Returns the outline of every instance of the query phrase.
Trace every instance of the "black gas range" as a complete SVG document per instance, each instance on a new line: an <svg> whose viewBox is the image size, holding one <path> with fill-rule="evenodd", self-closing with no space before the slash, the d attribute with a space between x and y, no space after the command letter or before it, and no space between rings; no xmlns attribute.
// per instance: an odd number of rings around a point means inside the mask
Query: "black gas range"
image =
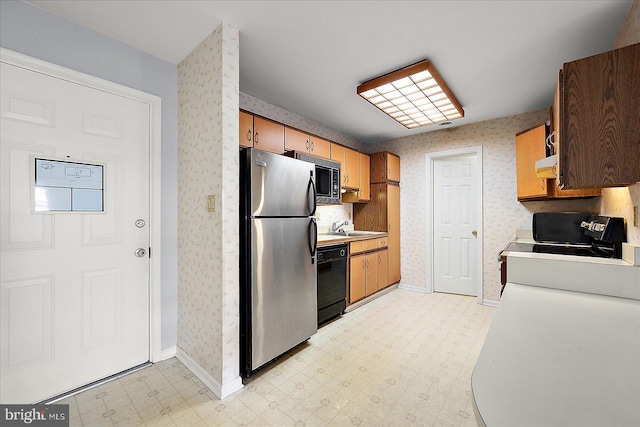
<svg viewBox="0 0 640 427"><path fill-rule="evenodd" d="M580 256L602 257L607 258L614 258L612 253L602 249L598 246L594 245L569 245L555 244L533 243L512 242L503 250L506 251L523 252L549 254L554 254Z"/></svg>
<svg viewBox="0 0 640 427"><path fill-rule="evenodd" d="M626 241L625 225L624 218L594 215L589 212L551 212L547 213L533 213L533 235L534 243L513 242L503 249L498 258L501 263L501 280L503 291L506 281L506 274L507 266L505 252L521 252L608 258L622 259L622 243Z"/></svg>
<svg viewBox="0 0 640 427"><path fill-rule="evenodd" d="M536 243L525 243L515 242L510 244L505 250L540 253L599 257L620 259L622 255L622 243L626 241L625 236L625 227L624 218L594 215L589 212L550 212L546 213L533 213L533 238Z"/></svg>

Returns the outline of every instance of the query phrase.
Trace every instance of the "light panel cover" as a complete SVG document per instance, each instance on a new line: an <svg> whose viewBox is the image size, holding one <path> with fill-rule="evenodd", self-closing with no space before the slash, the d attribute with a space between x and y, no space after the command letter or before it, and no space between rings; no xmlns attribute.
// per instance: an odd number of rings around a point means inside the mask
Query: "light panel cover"
<svg viewBox="0 0 640 427"><path fill-rule="evenodd" d="M433 66L429 60L425 60L361 84L357 89L358 94L407 128L410 129L453 120L464 117L464 110Z"/></svg>

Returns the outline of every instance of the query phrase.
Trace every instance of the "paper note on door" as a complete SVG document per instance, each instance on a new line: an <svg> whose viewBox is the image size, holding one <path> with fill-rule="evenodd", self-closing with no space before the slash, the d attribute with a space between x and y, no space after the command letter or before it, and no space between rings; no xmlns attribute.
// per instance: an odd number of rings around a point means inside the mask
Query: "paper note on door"
<svg viewBox="0 0 640 427"><path fill-rule="evenodd" d="M35 158L35 165L34 210L40 212L103 212L103 166L99 165Z"/></svg>

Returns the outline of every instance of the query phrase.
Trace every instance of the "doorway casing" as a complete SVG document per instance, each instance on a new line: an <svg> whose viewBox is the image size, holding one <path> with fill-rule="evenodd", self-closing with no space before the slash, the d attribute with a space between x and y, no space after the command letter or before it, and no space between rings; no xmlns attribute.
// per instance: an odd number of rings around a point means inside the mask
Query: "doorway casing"
<svg viewBox="0 0 640 427"><path fill-rule="evenodd" d="M161 98L157 96L67 68L12 51L4 48L0 48L0 61L5 63L95 89L136 100L149 105L149 157L150 161L149 170L149 201L150 253L149 276L149 358L151 362L157 362L175 355L175 347L163 352L161 346L161 176Z"/></svg>

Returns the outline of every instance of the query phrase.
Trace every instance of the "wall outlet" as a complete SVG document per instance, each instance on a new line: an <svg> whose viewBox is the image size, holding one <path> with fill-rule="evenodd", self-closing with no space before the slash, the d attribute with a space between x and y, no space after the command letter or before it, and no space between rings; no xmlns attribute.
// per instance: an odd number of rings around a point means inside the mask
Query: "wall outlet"
<svg viewBox="0 0 640 427"><path fill-rule="evenodd" d="M638 206L634 206L633 209L633 224L635 227L639 227L639 219Z"/></svg>

